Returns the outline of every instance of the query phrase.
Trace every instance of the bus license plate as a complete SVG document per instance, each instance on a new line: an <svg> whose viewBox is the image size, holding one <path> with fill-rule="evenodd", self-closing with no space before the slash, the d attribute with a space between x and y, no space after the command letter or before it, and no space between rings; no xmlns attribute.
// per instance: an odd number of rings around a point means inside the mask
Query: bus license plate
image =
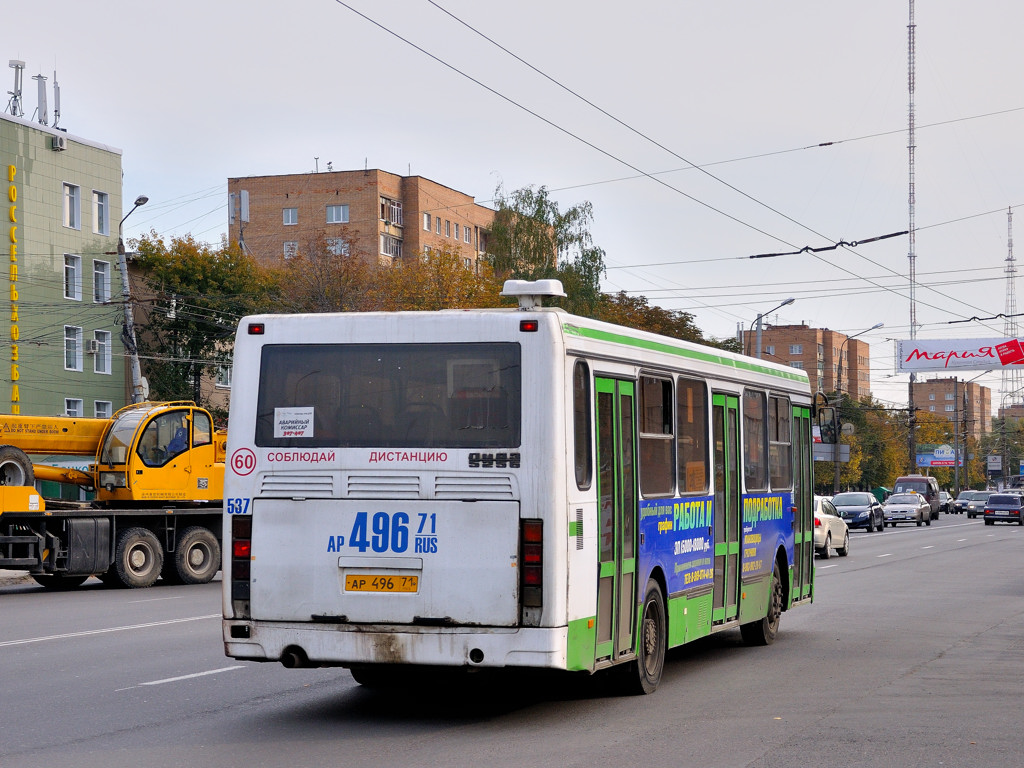
<svg viewBox="0 0 1024 768"><path fill-rule="evenodd" d="M346 574L345 579L345 591L350 592L358 591L367 592L398 593L414 593L418 591L418 575L386 575Z"/></svg>

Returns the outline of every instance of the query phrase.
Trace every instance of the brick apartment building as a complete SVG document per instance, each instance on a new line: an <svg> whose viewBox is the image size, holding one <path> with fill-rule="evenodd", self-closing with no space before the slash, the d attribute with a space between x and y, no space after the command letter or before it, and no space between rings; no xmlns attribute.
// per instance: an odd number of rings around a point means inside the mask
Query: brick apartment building
<svg viewBox="0 0 1024 768"><path fill-rule="evenodd" d="M474 268L478 257L487 251L487 234L494 217L494 210L476 204L471 196L419 176L402 176L375 169L232 178L228 179L230 205L229 238L240 243L261 265L274 266L320 243L332 252L387 264L445 247L460 254L466 267Z"/></svg>
<svg viewBox="0 0 1024 768"><path fill-rule="evenodd" d="M870 393L870 367L869 344L828 329L811 328L805 324L795 325L768 325L762 328L761 351L762 358L807 371L812 391L826 392L843 391L856 401ZM750 355L756 355L756 331L745 330L742 339L745 352ZM842 354L842 367L838 369L839 355ZM837 372L841 379L837 387Z"/></svg>
<svg viewBox="0 0 1024 768"><path fill-rule="evenodd" d="M964 382L952 377L946 377L912 383L915 408L943 416L950 421L959 418L961 430L966 418L967 434L976 441L991 430L991 389L973 382Z"/></svg>

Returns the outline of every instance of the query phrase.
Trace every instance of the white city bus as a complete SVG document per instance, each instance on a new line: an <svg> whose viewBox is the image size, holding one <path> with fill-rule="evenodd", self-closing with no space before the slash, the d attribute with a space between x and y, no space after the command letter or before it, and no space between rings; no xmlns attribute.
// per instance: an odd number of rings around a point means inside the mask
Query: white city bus
<svg viewBox="0 0 1024 768"><path fill-rule="evenodd" d="M283 662L287 667L344 665L364 685L387 681L411 667L530 667L592 672L620 665L627 689L650 693L660 681L666 649L724 630L739 629L748 645L772 643L783 611L813 598L813 542L811 438L812 398L804 371L541 307L542 295L563 295L558 281L508 281L504 295L519 296L520 309L424 312L251 316L241 320L235 346L225 489L223 633L227 655L240 659Z"/></svg>

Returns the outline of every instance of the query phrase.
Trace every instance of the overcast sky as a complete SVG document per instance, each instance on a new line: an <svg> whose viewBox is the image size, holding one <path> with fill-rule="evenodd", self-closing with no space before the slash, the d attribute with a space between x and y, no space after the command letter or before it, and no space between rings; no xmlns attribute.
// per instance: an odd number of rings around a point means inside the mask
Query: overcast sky
<svg viewBox="0 0 1024 768"><path fill-rule="evenodd" d="M853 335L881 321L885 328L860 336L872 345L872 389L880 399L905 405L907 375L895 375L894 339L909 338L908 239L906 235L852 248L751 260L748 256L864 240L908 229L908 3L889 0L779 2L666 0L611 5L581 0L519 0L513 4L464 0L298 0L288 3L247 0L87 3L51 0L7 5L4 12L4 58L25 60L25 118L36 109L35 74L56 75L61 87L60 128L122 149L125 201L145 193L151 202L126 221L126 233L190 234L216 244L227 229L227 177L363 168L424 176L490 203L496 189L545 185L563 208L589 200L594 206L593 236L607 254L606 290L638 292L665 308L692 312L704 334L725 338L791 296L797 301L767 318L774 323L806 323ZM916 10L916 236L918 338L985 338L1003 336L1004 320L948 323L1005 311L1008 208L1024 203L1024 96L1021 92L1024 3L918 0ZM981 378L999 405L1001 382L994 374ZM1015 222L1024 261L1024 208Z"/></svg>

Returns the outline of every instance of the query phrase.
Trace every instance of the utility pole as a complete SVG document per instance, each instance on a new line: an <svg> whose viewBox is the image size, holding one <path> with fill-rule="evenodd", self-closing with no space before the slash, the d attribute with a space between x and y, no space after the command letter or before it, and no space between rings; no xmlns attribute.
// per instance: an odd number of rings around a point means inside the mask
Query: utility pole
<svg viewBox="0 0 1024 768"><path fill-rule="evenodd" d="M910 341L916 340L917 323L916 316L916 271L915 198L915 43L914 0L909 0L908 47L908 178L909 182L908 197L908 239L910 322ZM914 386L917 376L912 372L910 376L908 405L909 413L909 448L910 472L915 471L917 465L916 450Z"/></svg>

